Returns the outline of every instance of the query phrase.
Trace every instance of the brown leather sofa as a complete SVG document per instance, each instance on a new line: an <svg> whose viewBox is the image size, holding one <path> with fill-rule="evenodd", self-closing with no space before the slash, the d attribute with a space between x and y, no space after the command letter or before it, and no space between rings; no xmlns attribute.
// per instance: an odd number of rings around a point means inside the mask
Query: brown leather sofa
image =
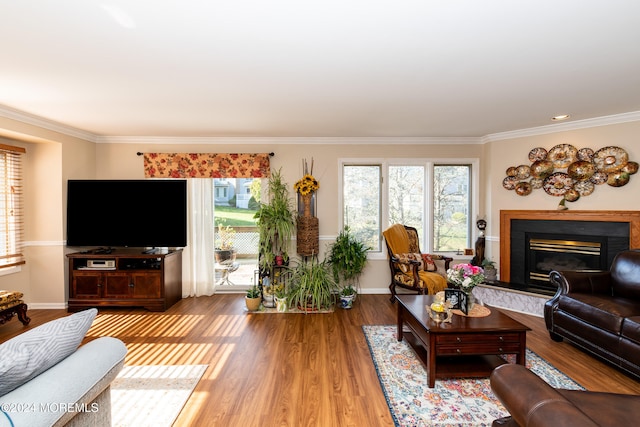
<svg viewBox="0 0 640 427"><path fill-rule="evenodd" d="M490 379L492 390L507 410L511 416L494 420L492 427L559 427L624 426L637 425L640 415L640 396L587 391L555 389L522 365L514 364L506 364L498 367L492 373Z"/></svg>
<svg viewBox="0 0 640 427"><path fill-rule="evenodd" d="M579 347L612 364L629 374L640 379L640 250L629 250L618 253L614 259L609 271L551 271L550 281L558 286L558 290L554 297L545 303L544 314L546 325L552 339L558 341L565 339Z"/></svg>

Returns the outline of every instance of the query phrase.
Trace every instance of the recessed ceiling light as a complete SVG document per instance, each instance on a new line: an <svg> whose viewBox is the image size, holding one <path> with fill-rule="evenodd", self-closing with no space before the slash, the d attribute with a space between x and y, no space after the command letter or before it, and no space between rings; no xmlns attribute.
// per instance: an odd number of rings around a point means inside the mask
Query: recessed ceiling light
<svg viewBox="0 0 640 427"><path fill-rule="evenodd" d="M555 121L562 121L570 118L570 115L568 114L562 114L564 115L560 115L552 117L552 120Z"/></svg>

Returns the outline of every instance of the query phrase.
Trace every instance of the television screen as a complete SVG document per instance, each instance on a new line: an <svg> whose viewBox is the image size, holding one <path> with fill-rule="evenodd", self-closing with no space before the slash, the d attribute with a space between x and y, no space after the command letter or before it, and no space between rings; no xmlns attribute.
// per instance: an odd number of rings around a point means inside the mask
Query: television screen
<svg viewBox="0 0 640 427"><path fill-rule="evenodd" d="M184 247L187 243L187 197L186 180L172 179L149 179L145 180L69 180L67 198L67 246L130 247Z"/></svg>

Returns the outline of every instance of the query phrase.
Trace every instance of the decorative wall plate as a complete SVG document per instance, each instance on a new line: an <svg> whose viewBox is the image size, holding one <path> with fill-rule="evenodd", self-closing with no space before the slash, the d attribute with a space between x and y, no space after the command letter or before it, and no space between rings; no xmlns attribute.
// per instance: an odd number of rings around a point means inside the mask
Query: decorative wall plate
<svg viewBox="0 0 640 427"><path fill-rule="evenodd" d="M517 174L517 168L514 166L512 166L508 168L507 167L506 174L509 177L515 177Z"/></svg>
<svg viewBox="0 0 640 427"><path fill-rule="evenodd" d="M546 149L541 147L539 147L532 149L529 153L528 158L532 163L538 161L547 159L546 158L548 153Z"/></svg>
<svg viewBox="0 0 640 427"><path fill-rule="evenodd" d="M507 176L503 181L503 187L508 190L513 190L518 182L518 179L514 176Z"/></svg>
<svg viewBox="0 0 640 427"><path fill-rule="evenodd" d="M621 168L621 171L626 172L630 174L634 174L638 172L639 167L638 163L633 161L629 161L626 165Z"/></svg>
<svg viewBox="0 0 640 427"><path fill-rule="evenodd" d="M577 201L580 197L580 193L575 189L574 188L567 190L565 194L564 195L565 200L570 201L568 202L573 202Z"/></svg>
<svg viewBox="0 0 640 427"><path fill-rule="evenodd" d="M530 173L534 178L538 178L543 179L547 177L554 172L554 168L553 163L549 160L538 160L533 163L530 168Z"/></svg>
<svg viewBox="0 0 640 427"><path fill-rule="evenodd" d="M556 172L551 175L544 180L543 184L543 188L546 193L550 195L559 197L564 195L568 190L573 189L574 181L568 174L560 172Z"/></svg>
<svg viewBox="0 0 640 427"><path fill-rule="evenodd" d="M629 182L630 174L622 171L612 172L608 176L607 184L614 187L620 187L625 185Z"/></svg>
<svg viewBox="0 0 640 427"><path fill-rule="evenodd" d="M592 161L593 159L594 154L594 150L590 148L583 148L578 150L578 154L577 155L579 160L588 161Z"/></svg>
<svg viewBox="0 0 640 427"><path fill-rule="evenodd" d="M574 189L578 191L579 192L581 196L587 196L594 192L595 186L595 184L589 180L585 181L578 182L574 185Z"/></svg>
<svg viewBox="0 0 640 427"><path fill-rule="evenodd" d="M592 162L580 160L570 164L567 169L567 172L570 177L578 181L586 181L594 174L596 170L595 166Z"/></svg>
<svg viewBox="0 0 640 427"><path fill-rule="evenodd" d="M532 187L530 183L525 181L521 182L520 182L516 185L515 190L516 194L517 194L521 196L525 196L529 195L532 191Z"/></svg>
<svg viewBox="0 0 640 427"><path fill-rule="evenodd" d="M530 166L526 165L519 165L516 169L516 177L521 180L525 179L530 177Z"/></svg>
<svg viewBox="0 0 640 427"><path fill-rule="evenodd" d="M601 185L607 182L608 176L605 172L596 171L589 180L596 185Z"/></svg>
<svg viewBox="0 0 640 427"><path fill-rule="evenodd" d="M561 169L566 167L577 159L577 154L578 150L573 145L567 144L560 144L553 147L548 153L547 158L553 162L555 168Z"/></svg>
<svg viewBox="0 0 640 427"><path fill-rule="evenodd" d="M627 164L628 160L628 154L624 149L617 147L612 146L608 147L605 147L599 150L594 153L593 161L597 169L606 173L614 172L619 170Z"/></svg>
<svg viewBox="0 0 640 427"><path fill-rule="evenodd" d="M543 187L543 179L541 178L532 178L530 181L530 183L533 189L539 189Z"/></svg>

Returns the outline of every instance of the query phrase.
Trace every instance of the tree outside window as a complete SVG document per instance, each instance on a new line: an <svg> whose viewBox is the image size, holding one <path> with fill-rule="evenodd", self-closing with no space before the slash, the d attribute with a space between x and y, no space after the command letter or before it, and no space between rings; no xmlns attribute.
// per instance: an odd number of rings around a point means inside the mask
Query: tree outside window
<svg viewBox="0 0 640 427"><path fill-rule="evenodd" d="M412 161L413 164L404 164L400 161L389 159L386 169L383 164L342 164L343 180L342 186L344 224L349 225L360 238L375 251L382 251L382 230L393 224L399 223L415 227L418 231L423 252L457 252L462 249L470 247L471 237L470 215L471 207L471 164L438 164L428 161Z"/></svg>

